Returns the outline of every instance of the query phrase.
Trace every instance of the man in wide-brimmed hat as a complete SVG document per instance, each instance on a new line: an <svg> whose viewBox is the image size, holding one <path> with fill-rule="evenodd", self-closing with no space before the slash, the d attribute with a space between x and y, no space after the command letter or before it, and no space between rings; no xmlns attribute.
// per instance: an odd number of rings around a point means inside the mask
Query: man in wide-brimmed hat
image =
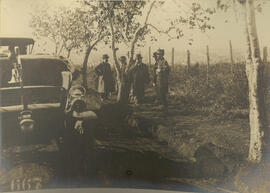
<svg viewBox="0 0 270 193"><path fill-rule="evenodd" d="M148 82L149 84L149 75L147 65L142 62L142 58L141 54L137 54L136 56L136 60L135 65L131 70L132 76L132 94L134 98L135 103L138 104L142 103L143 101L144 96L145 92L145 87Z"/></svg>
<svg viewBox="0 0 270 193"><path fill-rule="evenodd" d="M164 108L164 112L167 113L167 108L168 104L167 103L168 85L168 81L169 73L170 69L168 63L164 58L164 49L159 49L157 52L157 62L155 63L154 70L154 84L156 88L158 100L163 106Z"/></svg>
<svg viewBox="0 0 270 193"><path fill-rule="evenodd" d="M109 63L108 62L109 57L106 53L102 56L103 62L98 65L95 69L95 72L98 77L98 87L97 89L100 94L102 100L107 99L110 92L113 92L114 88L113 81L113 74Z"/></svg>

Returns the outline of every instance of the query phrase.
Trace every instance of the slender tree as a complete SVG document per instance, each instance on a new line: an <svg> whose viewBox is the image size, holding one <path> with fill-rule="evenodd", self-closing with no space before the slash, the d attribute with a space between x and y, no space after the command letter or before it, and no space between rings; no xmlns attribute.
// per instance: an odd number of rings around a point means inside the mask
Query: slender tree
<svg viewBox="0 0 270 193"><path fill-rule="evenodd" d="M261 59L259 43L257 32L255 12L254 0L239 1L244 10L244 15L246 22L245 28L247 44L246 71L248 79L249 87L250 119L250 140L249 157L249 161L258 163L262 160L263 152L265 148L264 145L266 145L263 140L266 127L265 122L264 96L263 81L263 73L264 67L263 63Z"/></svg>
<svg viewBox="0 0 270 193"><path fill-rule="evenodd" d="M82 6L79 6L73 9L69 9L65 7L61 7L56 9L52 11L45 9L41 9L33 15L31 20L30 25L34 30L34 34L39 40L43 39L51 41L55 46L55 50L54 55L61 55L64 49L67 53L67 57L69 58L72 50L76 50L82 52L85 50L84 58L82 68L83 86L87 89L87 69L88 59L92 50L96 49L97 44L103 40L107 32L105 23L101 19L100 15L98 13L98 8L95 3L92 3L91 6L86 7Z"/></svg>
<svg viewBox="0 0 270 193"><path fill-rule="evenodd" d="M153 10L158 10L167 2L163 1L131 1L122 0L118 1L99 1L98 4L99 10L104 22L108 22L108 27L110 30L110 37L112 53L117 74L118 94L117 101L125 104L128 100L129 87L127 86L129 78L129 70L134 63L134 56L136 47L143 45L147 37L153 40L157 40L156 36L161 33L167 35L169 39L178 39L183 36L182 26L185 25L192 29L198 28L202 30L211 29L211 27L208 23L209 17L208 15L213 13L213 11L209 9L203 9L199 3L190 3L190 6L185 14L180 15L169 22L170 26L165 29L152 23L151 18ZM118 60L117 51L119 48L119 44L125 47L129 50L128 59L128 64L125 66L121 66ZM90 4L90 0L85 0L85 4Z"/></svg>
<svg viewBox="0 0 270 193"><path fill-rule="evenodd" d="M30 23L30 27L34 28L34 35L37 39L46 43L48 41L54 44L55 47L53 55L61 55L64 48L68 52L68 56L72 49L80 48L80 41L77 37L75 32L73 31L75 23L69 16L73 10L68 9L65 7L60 7L54 10L51 10L40 8L33 14Z"/></svg>
<svg viewBox="0 0 270 193"><path fill-rule="evenodd" d="M97 49L97 47L98 43L99 43L105 39L106 35L108 35L106 24L102 19L102 17L99 13L99 11L96 2L93 2L89 3L87 7L84 6L84 2L82 2L81 7L77 8L74 14L71 18L73 18L73 20L77 22L77 27L80 31L81 32L77 33L82 40L82 45L85 49L84 48L85 51L82 70L82 85L86 88L88 87L87 80L87 70L88 60L90 55L92 51Z"/></svg>
<svg viewBox="0 0 270 193"><path fill-rule="evenodd" d="M243 31L243 35L245 36L246 48L246 73L248 81L249 91L249 111L250 133L250 139L249 154L248 158L249 162L255 163L259 163L265 158L269 143L268 133L269 133L266 120L265 108L264 95L264 64L261 58L259 42L257 31L256 20L256 10L261 11L262 5L266 2L262 0L238 0L234 3L238 3L243 12L242 17L241 17L244 24ZM218 7L223 9L227 9L231 6L227 1L217 0Z"/></svg>

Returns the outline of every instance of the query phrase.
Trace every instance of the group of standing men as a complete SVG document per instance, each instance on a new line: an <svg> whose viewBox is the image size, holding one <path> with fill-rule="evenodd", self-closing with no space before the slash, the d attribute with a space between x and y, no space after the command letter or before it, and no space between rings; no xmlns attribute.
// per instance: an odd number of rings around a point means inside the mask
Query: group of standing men
<svg viewBox="0 0 270 193"><path fill-rule="evenodd" d="M126 85L130 85L128 87L129 92L131 90L131 97L135 103L135 104L139 104L143 103L145 92L145 88L148 83L149 85L150 79L147 65L142 62L142 57L140 53L136 55L135 65L130 66L132 67L125 68L127 65L127 60L125 56L121 56L120 60L122 71L124 71L124 69L128 69L127 75ZM164 49L160 49L156 52L154 52L153 56L155 60L155 63L153 71L153 86L155 87L157 96L157 101L165 107L165 110L167 110L168 79L170 69L168 63L164 58ZM110 66L108 62L109 57L106 53L103 57L103 62L98 65L95 69L95 72L98 77L98 84L97 89L100 94L102 100L107 99L110 93L114 91L115 87L113 73Z"/></svg>

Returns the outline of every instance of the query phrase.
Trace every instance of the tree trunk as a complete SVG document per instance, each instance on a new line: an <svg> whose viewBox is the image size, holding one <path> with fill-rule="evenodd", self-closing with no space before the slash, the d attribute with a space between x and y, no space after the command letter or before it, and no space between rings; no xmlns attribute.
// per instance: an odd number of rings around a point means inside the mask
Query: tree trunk
<svg viewBox="0 0 270 193"><path fill-rule="evenodd" d="M67 58L69 58L71 53L71 49L68 49Z"/></svg>
<svg viewBox="0 0 270 193"><path fill-rule="evenodd" d="M90 45L88 48L87 46L87 50L86 50L83 64L82 73L82 77L83 81L82 82L83 88L84 86L87 90L88 87L87 80L87 65L89 56L91 52L92 48Z"/></svg>
<svg viewBox="0 0 270 193"><path fill-rule="evenodd" d="M249 111L250 127L250 140L249 155L248 159L250 162L254 162L258 163L261 161L263 152L263 140L265 124L264 123L264 104L263 81L263 67L262 63L258 61L259 62L253 62L249 64L247 64L247 68L249 68L249 72L247 75L248 79L249 91L249 107L250 113Z"/></svg>
<svg viewBox="0 0 270 193"><path fill-rule="evenodd" d="M130 88L128 84L130 84L127 81L127 77L125 74L122 78L118 77L117 78L118 89L117 98L117 102L124 104L128 103L129 99Z"/></svg>
<svg viewBox="0 0 270 193"><path fill-rule="evenodd" d="M129 97L131 86L131 82L129 70L128 66L125 67L127 68L123 68L123 67L118 71L117 72L117 83L118 89L117 98L117 102L124 104L128 103L129 101Z"/></svg>
<svg viewBox="0 0 270 193"><path fill-rule="evenodd" d="M139 37L146 29L149 16L154 6L155 2L154 0L151 4L149 9L146 15L145 21L143 26L138 28L135 33L130 45L130 49L129 54L130 52L128 63L125 70L123 67L121 70L116 57L115 40L115 34L112 20L110 17L110 24L112 35L112 44L113 54L116 66L118 73L118 93L117 101L120 103L128 103L129 99L129 95L131 86L130 85L131 83L129 70L135 62L134 60L135 48L137 42Z"/></svg>
<svg viewBox="0 0 270 193"><path fill-rule="evenodd" d="M116 69L117 75L117 87L118 85L117 102L120 103L126 103L128 102L130 89L127 85L127 74L125 74L126 68L125 70L122 66L121 68L117 58L117 51L115 43L116 43L115 33L114 28L113 21L112 17L109 18L110 24L111 34L112 38L111 43L112 52L114 60L114 64ZM136 42L134 39L131 45L130 58L128 65L127 63L127 68L130 66L133 60L134 52L134 47Z"/></svg>
<svg viewBox="0 0 270 193"><path fill-rule="evenodd" d="M120 66L117 58L116 51L117 50L115 45L116 43L116 35L114 27L114 20L113 7L110 6L108 2L107 6L108 4L108 12L109 10L110 14L109 20L112 40L112 44L111 46L116 69L117 73L118 93L117 100L120 103L127 103L129 99L130 85L130 75L129 71L130 67L134 64L134 61L135 47L139 37L147 28L147 24L149 17L150 14L156 2L157 1L153 1L150 5L148 12L147 12L145 20L143 26L138 28L135 33L130 45L129 58L128 64L125 68L121 67Z"/></svg>
<svg viewBox="0 0 270 193"><path fill-rule="evenodd" d="M62 51L64 47L63 44L60 46L59 53L58 51L57 55L60 56Z"/></svg>
<svg viewBox="0 0 270 193"><path fill-rule="evenodd" d="M249 110L250 132L250 139L249 154L248 158L249 162L258 163L263 159L263 154L266 148L264 139L265 125L264 93L263 74L264 66L261 60L259 44L256 26L255 9L253 0L247 0L243 5L246 11L245 17L246 25L245 33L246 31L247 49L246 68L246 72L248 80L249 90Z"/></svg>

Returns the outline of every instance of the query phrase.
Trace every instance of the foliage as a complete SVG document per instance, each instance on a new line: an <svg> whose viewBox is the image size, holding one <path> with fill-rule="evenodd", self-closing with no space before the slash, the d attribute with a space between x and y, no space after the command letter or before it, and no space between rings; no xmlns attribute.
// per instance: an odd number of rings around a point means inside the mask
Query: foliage
<svg viewBox="0 0 270 193"><path fill-rule="evenodd" d="M73 48L77 48L81 45L80 39L76 34L79 30L75 24L76 22L69 17L72 13L72 11L62 6L60 9L48 11L47 9L41 9L36 12L38 13L33 14L30 23L30 27L34 28L34 35L39 41L43 38L50 40L51 42L55 44L55 50L54 55L60 55L63 48L69 50Z"/></svg>
<svg viewBox="0 0 270 193"><path fill-rule="evenodd" d="M84 0L83 3L90 7L97 7L97 13L107 25L110 30L109 37L110 37L110 47L112 50L114 61L117 73L118 91L118 101L120 102L127 101L127 92L130 92L123 85L127 79L129 69L134 63L134 55L137 46L143 46L147 37L149 37L153 41L157 41L157 36L162 33L168 35L169 39L177 38L178 39L183 36L182 25L186 25L193 29L197 28L203 31L213 28L207 22L211 19L206 15L215 13L210 9L203 9L201 5L195 2L191 3L188 1L189 5L187 13L183 13L176 18L171 18L167 29L163 29L150 21L153 10L162 8L167 3L164 1L128 1L124 0L114 1L102 1L94 2L90 0ZM127 65L123 67L119 63L117 55L118 45L116 44L124 44L126 49L128 47L128 56L129 60ZM109 42L105 41L106 45Z"/></svg>
<svg viewBox="0 0 270 193"><path fill-rule="evenodd" d="M125 2L127 1L122 1L102 2L103 1L99 2L100 14L104 17L104 21L108 21L109 24L109 18L113 18L113 22L115 30L116 42L119 43L123 41L123 42L127 43L131 41L134 37L134 35L136 31L140 24L137 20L137 16L142 16L142 10L145 6L146 2L144 1L133 1Z"/></svg>
<svg viewBox="0 0 270 193"><path fill-rule="evenodd" d="M35 31L35 36L39 38L46 38L52 41L55 45L55 55L60 55L63 48L67 51L67 57L69 57L71 50L76 49L76 53L82 53L85 49L85 52L82 70L83 80L83 86L87 88L87 69L88 59L90 54L92 50L97 50L97 44L103 40L107 41L106 40L107 30L106 23L103 19L103 17L99 14L99 10L95 2L91 3L91 6L84 7L81 1L76 8L70 9L65 7L61 7L51 12L42 8L37 14L32 15L31 26Z"/></svg>
<svg viewBox="0 0 270 193"><path fill-rule="evenodd" d="M226 11L231 8L235 8L234 9L236 12L235 7L237 2L241 4L241 3L245 3L247 1L245 0L217 0L217 9L218 9ZM267 2L267 0L255 0L255 8L258 12L262 12L263 7Z"/></svg>
<svg viewBox="0 0 270 193"><path fill-rule="evenodd" d="M152 12L158 10L160 11L166 3L165 1L128 1L122 0L120 1L98 1L98 10L99 8L98 14L102 17L104 22L108 23L112 21L114 33L115 38L114 39L115 43L123 43L131 49L134 42L138 46L144 46L145 40L148 38L153 41L157 41L158 34L166 34L170 40L173 39L177 39L181 38L184 34L183 28L185 26L191 29L199 29L203 31L214 28L207 23L210 19L210 15L214 13L214 10L207 8L203 8L199 3L195 2L189 3L186 12L178 15L174 18L169 18L168 22L169 24L165 29L151 22L151 16ZM92 1L88 0L84 0L84 3L89 6L94 6ZM175 2L170 2L177 4Z"/></svg>
<svg viewBox="0 0 270 193"><path fill-rule="evenodd" d="M239 118L248 118L248 110L249 106L248 97L248 85L245 72L245 67L244 63L239 63L235 64L234 73L230 74L230 64L224 63L210 66L209 76L209 85L206 84L206 65L201 65L198 72L194 65L188 74L185 66L176 66L171 72L169 83L169 104L179 104L183 109L179 109L183 113L187 115L197 113L208 114L209 118L219 120L223 120ZM88 68L88 82L91 82L91 88L95 90L95 76L93 68Z"/></svg>
<svg viewBox="0 0 270 193"><path fill-rule="evenodd" d="M40 8L37 12L33 14L30 22L30 26L34 29L34 36L39 40L42 38L48 39L55 44L55 55L60 55L63 48L69 52L73 49L77 49L78 51L82 52L84 47L88 47L94 45L93 47L95 47L97 41L99 41L105 36L106 32L106 28L98 17L97 13L97 9L93 7L85 9L82 5L72 9L70 8L62 7L52 10L44 9Z"/></svg>
<svg viewBox="0 0 270 193"><path fill-rule="evenodd" d="M200 66L199 71L199 75L196 68L193 68L190 74L187 74L186 70L183 66L173 70L172 72L170 81L172 90L177 94L171 98L175 102L182 103L188 106L188 108L192 108L204 113L208 113L210 117L217 119L223 119L240 118L247 117L248 101L248 84L245 73L245 68L244 64L235 64L235 68L234 73L230 73L230 64L219 64L214 66L210 66L209 73L209 82L207 85L206 76L206 66L204 65Z"/></svg>

